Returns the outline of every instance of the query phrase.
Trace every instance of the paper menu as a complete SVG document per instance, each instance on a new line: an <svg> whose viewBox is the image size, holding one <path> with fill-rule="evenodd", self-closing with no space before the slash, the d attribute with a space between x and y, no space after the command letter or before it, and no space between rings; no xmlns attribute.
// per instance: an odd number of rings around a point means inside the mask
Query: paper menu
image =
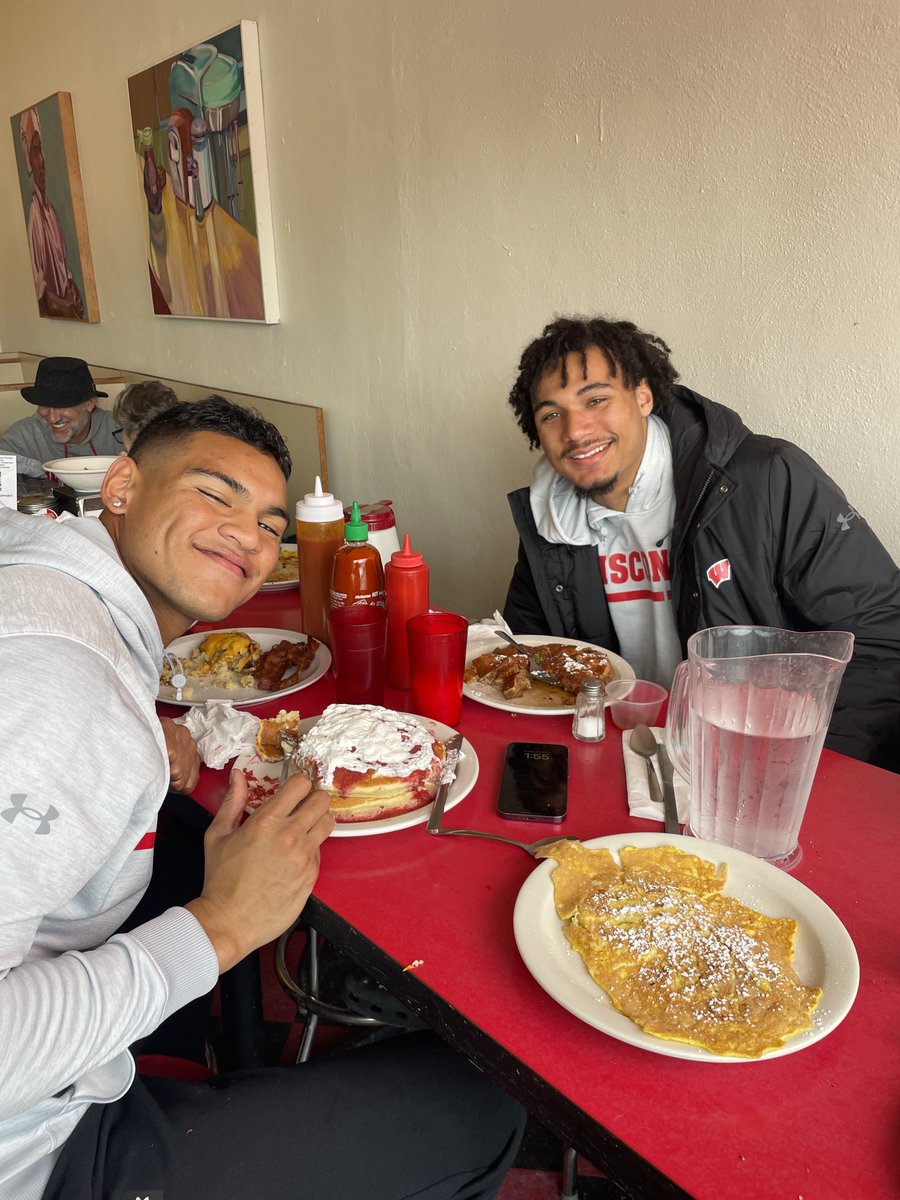
<svg viewBox="0 0 900 1200"><path fill-rule="evenodd" d="M17 505L16 455L0 454L0 505L15 509Z"/></svg>

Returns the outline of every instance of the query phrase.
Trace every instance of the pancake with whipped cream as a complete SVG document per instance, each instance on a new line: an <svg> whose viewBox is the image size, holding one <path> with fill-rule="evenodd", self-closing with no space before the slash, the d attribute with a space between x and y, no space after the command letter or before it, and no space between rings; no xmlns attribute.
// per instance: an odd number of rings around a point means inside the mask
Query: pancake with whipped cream
<svg viewBox="0 0 900 1200"><path fill-rule="evenodd" d="M331 796L331 811L337 822L369 821L414 810L431 802L436 792L445 752L444 744L412 716L372 705L335 704L328 707L318 721L301 739L293 756L298 769Z"/></svg>

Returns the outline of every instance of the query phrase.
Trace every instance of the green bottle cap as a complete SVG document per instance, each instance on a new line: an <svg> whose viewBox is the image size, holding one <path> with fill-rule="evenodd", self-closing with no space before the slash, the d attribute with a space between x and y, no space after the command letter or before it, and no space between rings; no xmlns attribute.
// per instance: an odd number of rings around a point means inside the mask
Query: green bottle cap
<svg viewBox="0 0 900 1200"><path fill-rule="evenodd" d="M352 504L350 521L345 523L344 528L345 539L349 542L364 542L368 541L368 527L361 517L358 502L354 500Z"/></svg>

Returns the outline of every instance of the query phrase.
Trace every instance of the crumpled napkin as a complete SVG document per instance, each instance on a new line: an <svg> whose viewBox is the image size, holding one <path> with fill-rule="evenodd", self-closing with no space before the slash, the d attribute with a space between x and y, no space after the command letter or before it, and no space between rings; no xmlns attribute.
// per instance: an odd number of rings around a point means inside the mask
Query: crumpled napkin
<svg viewBox="0 0 900 1200"><path fill-rule="evenodd" d="M467 653L474 645L487 639L495 639L497 628L501 629L513 636L512 631L501 615L498 609L494 611L493 618L485 618L481 621L470 624L467 633Z"/></svg>
<svg viewBox="0 0 900 1200"><path fill-rule="evenodd" d="M254 744L260 719L250 713L236 710L231 700L211 699L200 705L193 705L183 717L176 718L176 722L187 727L197 744L198 751L206 766L218 769Z"/></svg>
<svg viewBox="0 0 900 1200"><path fill-rule="evenodd" d="M622 733L623 758L625 767L629 812L630 816L660 822L664 821L663 805L650 800L647 772L647 760L632 750L630 745L631 731L627 730ZM684 823L689 819L689 785L676 770L672 772L679 822ZM652 731L658 742L665 739L664 728L654 727ZM662 779L657 756L650 765L655 769L662 790Z"/></svg>

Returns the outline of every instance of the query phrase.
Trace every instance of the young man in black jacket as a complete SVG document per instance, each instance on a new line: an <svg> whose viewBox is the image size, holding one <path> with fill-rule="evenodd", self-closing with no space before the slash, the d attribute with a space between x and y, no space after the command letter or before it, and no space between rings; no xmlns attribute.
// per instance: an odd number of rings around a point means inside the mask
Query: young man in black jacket
<svg viewBox="0 0 900 1200"><path fill-rule="evenodd" d="M665 342L625 321L561 318L524 350L509 401L531 445L544 451L529 486L509 494L521 543L503 614L515 632L561 635L595 643L622 654L640 676L668 685L692 632L715 625L754 624L801 630L831 629L851 631L856 639L826 740L829 748L900 772L900 572L865 521L817 464L792 443L751 433L733 411L680 385Z"/></svg>

